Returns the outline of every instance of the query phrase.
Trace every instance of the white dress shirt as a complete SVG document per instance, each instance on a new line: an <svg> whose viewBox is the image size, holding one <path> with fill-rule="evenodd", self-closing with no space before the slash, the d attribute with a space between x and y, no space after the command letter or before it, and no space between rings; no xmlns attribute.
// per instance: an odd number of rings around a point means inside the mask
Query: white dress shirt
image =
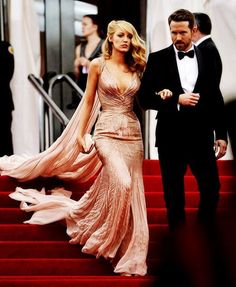
<svg viewBox="0 0 236 287"><path fill-rule="evenodd" d="M174 47L176 54L176 58L179 74L182 87L185 93L186 92L193 92L197 79L198 75L198 66L196 54L195 53L193 58L186 56L182 59L180 60L178 57L178 50ZM193 45L186 53L187 52L194 49Z"/></svg>

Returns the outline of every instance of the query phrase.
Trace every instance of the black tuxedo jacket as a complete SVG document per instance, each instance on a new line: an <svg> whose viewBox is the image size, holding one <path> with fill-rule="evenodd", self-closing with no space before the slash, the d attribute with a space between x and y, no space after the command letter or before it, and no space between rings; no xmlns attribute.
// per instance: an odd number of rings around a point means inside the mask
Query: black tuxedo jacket
<svg viewBox="0 0 236 287"><path fill-rule="evenodd" d="M220 83L222 72L222 61L218 50L214 42L210 37L202 42L197 46L205 56L205 57L210 58L213 64L215 73L216 73L216 78L218 81L218 83Z"/></svg>
<svg viewBox="0 0 236 287"><path fill-rule="evenodd" d="M177 145L182 146L186 144L194 149L207 146L213 147L214 140L214 131L217 139L222 139L227 140L227 134L225 126L224 103L215 74L212 70L212 64L201 52L197 47L194 47L197 57L199 72L196 84L193 92L200 94L200 99L198 103L195 107L178 106L178 99L180 94L184 93L181 84L176 61L174 47L172 45L164 49L149 54L147 65L141 83L140 89L138 95L138 99L140 104L143 109L150 109L157 110L156 145L162 150L170 151ZM167 100L163 100L156 94L163 89L168 89L172 91L173 96Z"/></svg>
<svg viewBox="0 0 236 287"><path fill-rule="evenodd" d="M10 82L12 78L14 71L14 59L13 50L11 46L8 42L4 41L0 41L0 112L6 114L12 111L14 108L10 86Z"/></svg>

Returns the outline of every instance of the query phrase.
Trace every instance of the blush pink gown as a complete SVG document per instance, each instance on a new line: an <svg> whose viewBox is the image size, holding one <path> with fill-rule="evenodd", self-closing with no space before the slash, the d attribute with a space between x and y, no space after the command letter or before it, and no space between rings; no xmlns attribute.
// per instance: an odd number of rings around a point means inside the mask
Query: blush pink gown
<svg viewBox="0 0 236 287"><path fill-rule="evenodd" d="M15 192L10 194L11 198L21 201L21 208L26 211L34 211L33 216L25 223L38 224L46 224L60 220L65 218L67 226L67 233L70 237L70 243L83 245L82 252L97 256L101 256L111 261L114 267L114 272L119 273L125 272L144 276L147 272L146 258L148 249L149 234L142 173L143 147L140 124L133 110L133 101L140 84L139 78L135 72L130 83L124 92L119 89L116 80L108 69L105 62L101 57L101 73L99 78L97 94L90 120L87 127L87 132L90 132L91 128L96 120L94 135L95 146L89 154L83 154L79 152L76 142L76 131L79 120L81 104L77 109L69 124L58 139L45 151L33 157L23 156L16 156L4 157L0 159L0 169L2 175L7 175L25 181L41 176L46 177L56 176L66 180L76 179L79 183L86 181L99 171L95 181L89 190L77 201L70 199L71 192L59 188L46 193L42 190L16 188Z"/></svg>

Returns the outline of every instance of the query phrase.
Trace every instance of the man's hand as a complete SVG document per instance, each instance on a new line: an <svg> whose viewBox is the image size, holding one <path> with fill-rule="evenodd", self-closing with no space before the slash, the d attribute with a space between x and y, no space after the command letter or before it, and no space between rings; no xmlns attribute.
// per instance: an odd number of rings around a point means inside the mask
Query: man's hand
<svg viewBox="0 0 236 287"><path fill-rule="evenodd" d="M181 105L186 106L195 106L198 102L200 98L200 95L197 93L192 93L188 92L188 93L181 94L179 95L179 99L178 103Z"/></svg>
<svg viewBox="0 0 236 287"><path fill-rule="evenodd" d="M216 155L216 159L218 159L222 157L226 154L227 148L227 142L224 140L219 140L221 139L217 140L216 139L214 146L215 153Z"/></svg>

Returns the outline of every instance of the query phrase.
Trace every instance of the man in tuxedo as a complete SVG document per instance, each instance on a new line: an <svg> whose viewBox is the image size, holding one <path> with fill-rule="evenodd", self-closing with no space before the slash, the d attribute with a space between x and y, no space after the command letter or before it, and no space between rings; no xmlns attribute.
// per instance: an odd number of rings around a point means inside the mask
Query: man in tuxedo
<svg viewBox="0 0 236 287"><path fill-rule="evenodd" d="M214 67L214 71L219 82L220 83L222 72L222 62L220 54L214 42L211 37L212 25L210 17L207 14L198 12L199 13L193 13L195 18L195 27L193 35L193 40L195 44L202 52L206 54L206 57L212 58L211 59ZM228 129L228 133L231 144L232 152L235 159L236 157L236 126L235 122L236 104L236 100L232 100L227 103L226 108L226 120Z"/></svg>
<svg viewBox="0 0 236 287"><path fill-rule="evenodd" d="M214 42L211 37L212 24L210 18L207 14L198 12L200 13L193 13L193 14L195 18L195 26L192 40L195 44L202 52L206 54L206 57L210 57L214 66L214 69L216 73L216 76L219 82L220 83L222 72L222 62L220 54Z"/></svg>
<svg viewBox="0 0 236 287"><path fill-rule="evenodd" d="M0 133L1 137L0 144L0 156L13 154L12 135L11 131L12 117L12 111L14 107L10 86L10 82L12 78L14 71L14 55L12 46L8 42L4 41L0 41Z"/></svg>
<svg viewBox="0 0 236 287"><path fill-rule="evenodd" d="M157 110L156 143L158 151L168 219L170 229L175 229L185 223L185 204L184 177L188 165L197 181L200 193L200 200L198 212L198 217L201 222L214 222L219 195L220 184L216 160L225 155L227 146L227 132L225 127L224 102L219 88L219 84L213 69L211 61L191 42L194 29L194 16L189 10L181 9L171 14L168 19L171 37L173 44L167 48L149 54L147 65L142 80L138 96L140 104L143 109L150 109Z"/></svg>

